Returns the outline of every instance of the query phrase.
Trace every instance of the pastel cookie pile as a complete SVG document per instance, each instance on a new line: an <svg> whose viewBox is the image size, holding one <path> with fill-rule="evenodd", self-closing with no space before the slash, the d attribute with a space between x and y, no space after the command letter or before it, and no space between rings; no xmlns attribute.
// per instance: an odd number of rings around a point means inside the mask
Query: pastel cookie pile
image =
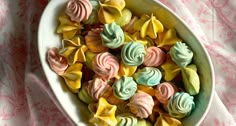
<svg viewBox="0 0 236 126"><path fill-rule="evenodd" d="M189 116L195 107L194 96L198 94L200 89L200 81L197 71L197 67L192 61L194 54L188 45L181 40L177 35L175 29L166 29L158 19L152 14L148 15L146 14L139 16L135 15L127 8L124 0L68 0L65 10L59 17L59 25L56 31L62 38L61 47L48 49L47 58L50 68L56 73L64 79L66 85L73 93L77 93L80 100L88 105L91 116L89 122L95 125L102 126L149 126L153 125L158 126L177 126L181 125L181 119Z"/></svg>

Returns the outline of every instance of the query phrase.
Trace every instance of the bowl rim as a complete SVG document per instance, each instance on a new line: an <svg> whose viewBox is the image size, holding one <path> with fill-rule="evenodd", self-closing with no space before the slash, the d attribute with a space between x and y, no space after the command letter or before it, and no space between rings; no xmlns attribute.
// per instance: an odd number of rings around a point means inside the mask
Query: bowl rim
<svg viewBox="0 0 236 126"><path fill-rule="evenodd" d="M184 20L168 7L159 1L157 0L150 0L153 2L160 5L160 6L168 11L179 20L180 23L185 27L187 31L191 33L199 43L200 47L204 50L204 54L205 54L207 58L207 62L209 63L211 76L211 82L212 87L208 104L206 108L206 109L201 117L198 121L196 125L200 125L201 123L204 119L209 111L210 107L211 107L214 95L215 89L215 74L212 61L209 54L207 50L203 44L200 40L198 36L192 31L191 32L190 28ZM37 32L38 52L40 59L41 65L43 69L43 72L46 76L46 73L44 65L42 65L42 62L44 62L42 56L39 54L41 53L39 48L41 47L39 41L40 43L40 39L41 40L39 36L40 36L40 29L42 25L42 19L46 13L45 9L46 10L51 7L54 0L49 0L49 1L45 8L40 18L40 20L38 30ZM75 124L76 124L74 120L70 117L70 114L66 111L65 110L62 106L58 99L58 98L55 93L53 89L52 92L56 99L57 103L54 104L58 107L59 107L59 110L68 117L65 118L69 119L69 121L74 123ZM48 80L49 79L47 75L46 77L48 82L50 86L51 89L52 87Z"/></svg>

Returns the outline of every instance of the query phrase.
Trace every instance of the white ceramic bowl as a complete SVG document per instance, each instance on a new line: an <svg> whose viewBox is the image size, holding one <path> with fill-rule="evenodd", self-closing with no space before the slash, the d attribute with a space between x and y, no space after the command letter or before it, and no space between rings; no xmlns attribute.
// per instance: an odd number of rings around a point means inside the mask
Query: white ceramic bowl
<svg viewBox="0 0 236 126"><path fill-rule="evenodd" d="M196 103L196 107L190 116L183 120L183 125L188 126L199 125L206 115L209 109L213 97L214 87L214 74L212 64L209 56L205 48L193 33L182 20L169 9L161 3L154 0L126 0L126 4L129 9L133 12L138 15L144 14L149 14L153 13L163 24L166 28L175 28L182 39L190 46L194 53L194 62L197 66L201 82L201 86L200 93L195 98ZM56 47L60 47L61 42L58 34L55 33L56 29L58 25L58 18L59 14L65 7L67 0L51 0L44 12L41 18L38 34L38 48L42 66L52 90L63 109L74 122L76 125L83 126L88 125L89 112L86 105L79 101L77 95L69 91L65 84L63 84L59 76L58 76L50 69L48 64L46 60L46 53L49 48Z"/></svg>

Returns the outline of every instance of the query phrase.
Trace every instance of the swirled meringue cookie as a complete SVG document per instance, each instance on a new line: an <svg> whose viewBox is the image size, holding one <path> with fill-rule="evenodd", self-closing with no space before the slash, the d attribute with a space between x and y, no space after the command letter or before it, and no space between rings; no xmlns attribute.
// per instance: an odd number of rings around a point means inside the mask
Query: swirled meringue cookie
<svg viewBox="0 0 236 126"><path fill-rule="evenodd" d="M155 16L152 13L151 17L147 15L143 15L142 14L141 19L137 20L134 24L134 29L138 31L140 31L141 37L144 38L146 36L148 36L153 39L157 38L157 33L163 32L164 30L164 28L162 24L159 20L157 20Z"/></svg>
<svg viewBox="0 0 236 126"><path fill-rule="evenodd" d="M60 75L64 78L65 82L71 91L75 93L78 93L78 91L81 87L82 72L81 71L83 66L84 65L80 63L76 63L74 64L69 66L68 68L63 75Z"/></svg>
<svg viewBox="0 0 236 126"><path fill-rule="evenodd" d="M166 55L160 48L152 46L153 47L150 47L146 49L146 55L145 55L143 64L146 66L152 67L156 67L164 63L165 59L166 59Z"/></svg>
<svg viewBox="0 0 236 126"><path fill-rule="evenodd" d="M108 80L116 76L118 72L119 68L119 63L117 58L110 53L108 52L103 52L105 53L100 53L94 58L92 62L92 66L93 70L97 75L98 76L105 80Z"/></svg>
<svg viewBox="0 0 236 126"><path fill-rule="evenodd" d="M99 78L96 78L93 80L88 81L88 86L87 90L89 95L96 101L98 101L99 98L102 97L106 98L110 96L112 92L112 90L111 86L107 84L107 82Z"/></svg>
<svg viewBox="0 0 236 126"><path fill-rule="evenodd" d="M159 84L162 77L162 75L159 69L152 67L144 67L144 68L135 73L133 76L134 77L136 82L139 84L141 84L147 86L154 86Z"/></svg>
<svg viewBox="0 0 236 126"><path fill-rule="evenodd" d="M154 106L154 102L152 96L151 96L148 94L144 92L140 91L139 91L133 95L129 100L129 103L127 104L130 108L130 111L138 117L143 118L147 118L152 112L152 110Z"/></svg>
<svg viewBox="0 0 236 126"><path fill-rule="evenodd" d="M91 118L89 121L91 123L95 125L96 126L116 126L117 122L117 119L115 117L115 112L117 108L115 105L112 105L107 102L105 98L101 97L99 100L97 105L96 106L94 111L92 111L93 116Z"/></svg>
<svg viewBox="0 0 236 126"><path fill-rule="evenodd" d="M87 83L83 83L81 88L78 93L78 96L80 100L87 104L91 104L91 103L95 102L91 96L89 95L87 89L88 91L87 87L88 89L88 84Z"/></svg>
<svg viewBox="0 0 236 126"><path fill-rule="evenodd" d="M179 120L172 117L167 114L165 114L161 113L159 117L155 123L155 125L153 126L182 126L182 124Z"/></svg>
<svg viewBox="0 0 236 126"><path fill-rule="evenodd" d="M97 15L100 6L98 0L89 0L92 6L92 8L93 8L91 13L88 19L84 21L82 21L86 24L93 24L98 23L98 13Z"/></svg>
<svg viewBox="0 0 236 126"><path fill-rule="evenodd" d="M91 13L93 8L90 2L88 1L90 0L69 0L69 2L67 4L65 12L70 18L73 21L80 22L88 19Z"/></svg>
<svg viewBox="0 0 236 126"><path fill-rule="evenodd" d="M102 0L98 3L100 4L100 8L98 12L98 18L101 23L106 24L112 23L115 19L122 16L122 11L125 6L125 1L123 0Z"/></svg>
<svg viewBox="0 0 236 126"><path fill-rule="evenodd" d="M189 115L190 115L190 114L195 107L194 98L194 97L189 95L188 93L182 92L178 92L173 96L172 96L168 102L167 106L169 114L170 114L170 116L177 118L183 118Z"/></svg>
<svg viewBox="0 0 236 126"><path fill-rule="evenodd" d="M59 49L57 48L52 48L48 50L47 53L47 60L49 64L51 69L56 73L59 75L62 75L65 71L67 69L68 65L67 59L59 54Z"/></svg>
<svg viewBox="0 0 236 126"><path fill-rule="evenodd" d="M174 86L172 83L168 82L164 82L158 85L157 86L155 89L155 95L158 100L162 103L164 104L168 103L168 101L172 95L173 96L175 93L177 88L175 87Z"/></svg>
<svg viewBox="0 0 236 126"><path fill-rule="evenodd" d="M142 64L143 63L145 54L146 54L145 49L143 44L136 42L129 42L128 44L124 45L121 51L121 57L124 64L130 66L138 66Z"/></svg>
<svg viewBox="0 0 236 126"><path fill-rule="evenodd" d="M113 84L112 89L113 87L114 96L115 96L120 99L123 100L127 100L134 95L137 89L137 83L132 79L134 78L130 77L123 76Z"/></svg>
<svg viewBox="0 0 236 126"><path fill-rule="evenodd" d="M114 49L120 47L124 42L124 35L123 31L119 25L118 25L114 22L110 23L112 24L105 24L102 33L101 31L101 36L103 44L103 45L112 49Z"/></svg>
<svg viewBox="0 0 236 126"><path fill-rule="evenodd" d="M191 63L193 56L193 52L191 50L185 43L181 42L177 42L172 48L171 46L170 53L171 58L178 66L182 67L186 67L189 63Z"/></svg>
<svg viewBox="0 0 236 126"><path fill-rule="evenodd" d="M103 45L102 38L101 40L100 34L102 31L102 29L96 28L98 29L93 29L90 31L88 33L85 37L85 41L88 48L91 52L93 52L98 53L107 51L108 49L107 47Z"/></svg>
<svg viewBox="0 0 236 126"><path fill-rule="evenodd" d="M129 113L123 113L125 114L121 114L116 116L117 122L118 122L116 126L137 126L138 119L133 114Z"/></svg>
<svg viewBox="0 0 236 126"><path fill-rule="evenodd" d="M197 95L199 93L200 89L200 82L199 75L197 73L197 66L194 64L192 64L188 66L181 69L181 72L184 84L185 90L191 95Z"/></svg>

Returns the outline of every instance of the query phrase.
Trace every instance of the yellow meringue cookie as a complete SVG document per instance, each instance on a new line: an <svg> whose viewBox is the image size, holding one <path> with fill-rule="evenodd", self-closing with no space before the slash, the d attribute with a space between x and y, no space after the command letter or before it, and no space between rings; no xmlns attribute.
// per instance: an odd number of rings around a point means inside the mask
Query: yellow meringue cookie
<svg viewBox="0 0 236 126"><path fill-rule="evenodd" d="M146 36L148 36L152 38L153 39L157 38L157 33L163 32L164 28L162 24L159 20L157 20L155 16L152 13L151 17L147 15L143 15L142 14L141 19L137 20L134 24L134 26L133 26L135 30L140 31L141 37L144 38Z"/></svg>
<svg viewBox="0 0 236 126"><path fill-rule="evenodd" d="M127 44L129 42L133 41L138 42L144 45L144 46L147 45L148 41L142 38L140 38L139 33L140 32L136 32L133 34L132 35L127 32L124 32L125 38L125 44Z"/></svg>
<svg viewBox="0 0 236 126"><path fill-rule="evenodd" d="M181 69L178 65L173 62L169 56L168 55L166 62L162 65L161 66L161 67L164 71L164 78L166 81L170 81L172 80L180 73Z"/></svg>
<svg viewBox="0 0 236 126"><path fill-rule="evenodd" d="M152 96L155 96L155 90L152 88L154 87L146 86L138 84L137 87L138 85L138 90L142 91Z"/></svg>
<svg viewBox="0 0 236 126"><path fill-rule="evenodd" d="M119 70L117 75L116 78L118 79L122 76L124 75L129 77L132 76L135 72L137 68L137 66L129 66L125 65L121 60Z"/></svg>
<svg viewBox="0 0 236 126"><path fill-rule="evenodd" d="M197 66L194 64L192 64L188 66L181 69L181 72L185 88L186 91L191 95L197 95L199 93L200 87L200 81L199 77L197 73Z"/></svg>
<svg viewBox="0 0 236 126"><path fill-rule="evenodd" d="M85 53L86 61L84 62L87 67L92 70L92 65L91 64L94 58L97 54L98 53L94 53L89 50L88 49Z"/></svg>
<svg viewBox="0 0 236 126"><path fill-rule="evenodd" d="M183 41L181 39L177 37L176 32L176 30L172 28L173 29L168 29L166 32L166 30L160 33L158 33L158 37L155 41L155 43L156 43L158 47L164 48L165 50L169 51L172 46L175 45L176 41L177 42Z"/></svg>
<svg viewBox="0 0 236 126"><path fill-rule="evenodd" d="M105 24L109 24L113 22L117 18L122 16L122 10L124 9L125 5L125 1L123 0L103 0L99 2L100 6L100 8L98 12L98 18L101 23Z"/></svg>
<svg viewBox="0 0 236 126"><path fill-rule="evenodd" d="M154 126L181 126L182 124L179 120L172 117L166 114L161 113Z"/></svg>
<svg viewBox="0 0 236 126"><path fill-rule="evenodd" d="M136 125L134 126L152 126L152 123L150 121L143 119L138 119L138 121Z"/></svg>
<svg viewBox="0 0 236 126"><path fill-rule="evenodd" d="M79 90L81 86L82 72L81 72L83 65L80 63L76 63L74 64L69 66L68 68L62 76L64 78L65 82L71 91L75 93L78 93L78 89Z"/></svg>
<svg viewBox="0 0 236 126"><path fill-rule="evenodd" d="M85 54L84 54L88 49L86 45L81 45L79 37L78 39L75 40L77 41L68 40L66 39L62 40L62 49L60 50L60 54L67 58L68 62L70 65L75 63L77 61L81 62L85 62L86 60Z"/></svg>
<svg viewBox="0 0 236 126"><path fill-rule="evenodd" d="M63 35L63 39L70 39L74 37L78 31L79 33L82 28L82 25L80 23L76 22L72 22L68 16L64 15L61 16L59 18L60 25L58 27L56 32L59 34L62 34Z"/></svg>
<svg viewBox="0 0 236 126"><path fill-rule="evenodd" d="M112 105L107 102L105 98L101 97L98 102L97 107L97 109L95 113L93 113L93 117L88 121L91 123L92 123L97 126L116 126L117 122L117 119L115 117L115 112L117 108L117 106L116 105Z"/></svg>

